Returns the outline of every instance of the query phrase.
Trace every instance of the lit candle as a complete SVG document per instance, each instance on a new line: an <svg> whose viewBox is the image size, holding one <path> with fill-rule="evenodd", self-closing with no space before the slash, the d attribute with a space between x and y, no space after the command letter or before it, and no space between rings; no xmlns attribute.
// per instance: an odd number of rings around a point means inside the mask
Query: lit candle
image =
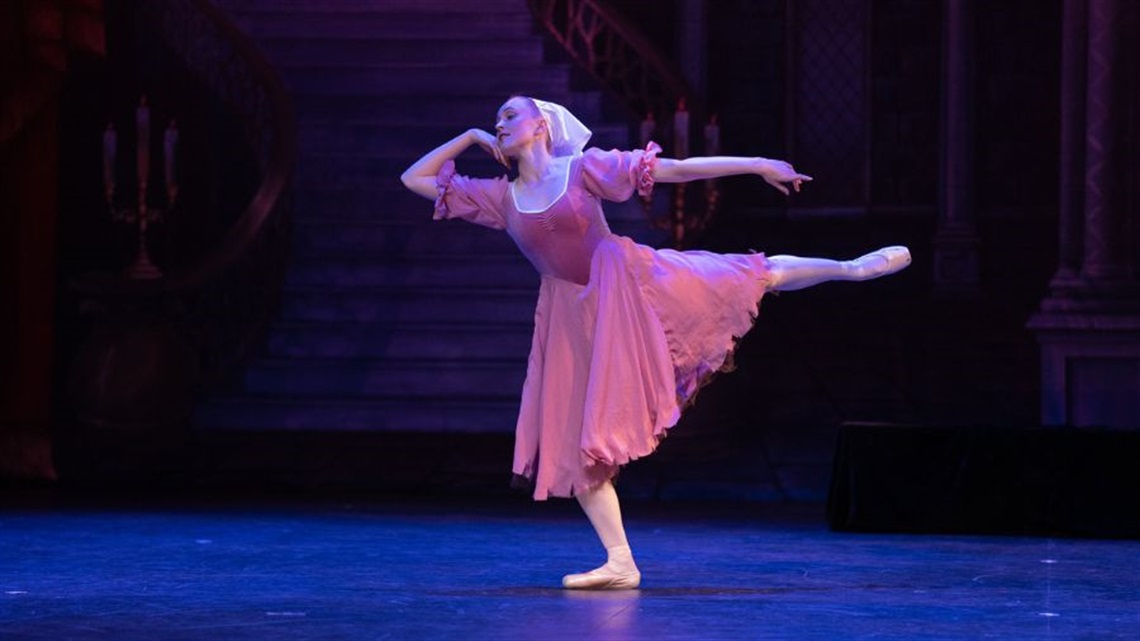
<svg viewBox="0 0 1140 641"><path fill-rule="evenodd" d="M137 135L137 168L140 190L146 187L149 177L149 142L150 114L146 96L144 94L140 99L140 103L136 113Z"/></svg>
<svg viewBox="0 0 1140 641"><path fill-rule="evenodd" d="M645 149L652 140L656 130L656 125L654 113L649 111L640 126L640 148Z"/></svg>
<svg viewBox="0 0 1140 641"><path fill-rule="evenodd" d="M168 194L175 194L177 191L177 182L175 172L176 168L175 159L179 136L176 120L172 119L169 124L164 133L163 147L164 151L164 156L165 178Z"/></svg>
<svg viewBox="0 0 1140 641"><path fill-rule="evenodd" d="M714 113L704 128L704 134L705 154L709 156L715 156L720 154L720 132L718 122L718 116Z"/></svg>
<svg viewBox="0 0 1140 641"><path fill-rule="evenodd" d="M103 135L103 174L106 199L110 202L113 197L115 186L115 167L117 148L117 135L113 124L109 122L107 125Z"/></svg>
<svg viewBox="0 0 1140 641"><path fill-rule="evenodd" d="M681 98L678 103L677 110L674 115L674 157L678 159L683 159L688 156L689 148L689 115L687 111L684 98Z"/></svg>

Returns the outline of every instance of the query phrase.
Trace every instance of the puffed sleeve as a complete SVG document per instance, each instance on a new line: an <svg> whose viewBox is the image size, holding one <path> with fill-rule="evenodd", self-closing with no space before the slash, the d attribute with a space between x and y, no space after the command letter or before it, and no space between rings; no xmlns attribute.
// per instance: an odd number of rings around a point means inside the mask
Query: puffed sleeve
<svg viewBox="0 0 1140 641"><path fill-rule="evenodd" d="M437 175L436 181L438 192L433 219L438 220L457 218L495 229L505 229L506 223L503 208L503 199L508 183L505 177L493 179L478 179L456 174L454 161L448 161L441 168Z"/></svg>
<svg viewBox="0 0 1140 641"><path fill-rule="evenodd" d="M654 185L653 170L657 163L657 156L661 151L661 147L654 142L649 142L645 150L624 151L614 150L605 151L595 148L590 148L583 153L583 182L587 190L597 196L612 201L624 201L631 197L635 189L640 196L650 196Z"/></svg>

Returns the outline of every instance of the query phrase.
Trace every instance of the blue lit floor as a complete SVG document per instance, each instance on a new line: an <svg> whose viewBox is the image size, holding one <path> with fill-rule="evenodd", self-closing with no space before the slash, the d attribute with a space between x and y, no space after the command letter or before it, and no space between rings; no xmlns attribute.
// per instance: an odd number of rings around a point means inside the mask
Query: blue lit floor
<svg viewBox="0 0 1140 641"><path fill-rule="evenodd" d="M562 573L588 569L601 560L590 528L568 501L532 504L522 497L516 502L446 504L439 502L188 502L6 508L0 514L0 640L162 639L393 639L397 640L714 639L1140 639L1140 542L1010 537L837 534L826 530L819 508L725 507L699 510L687 505L631 506L626 523L644 577L642 590L622 593L575 593L557 588Z"/></svg>

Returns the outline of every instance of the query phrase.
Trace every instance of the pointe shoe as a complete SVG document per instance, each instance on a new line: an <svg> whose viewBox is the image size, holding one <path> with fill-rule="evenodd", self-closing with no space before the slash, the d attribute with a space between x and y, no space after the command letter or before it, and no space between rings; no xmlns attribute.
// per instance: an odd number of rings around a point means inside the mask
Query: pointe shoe
<svg viewBox="0 0 1140 641"><path fill-rule="evenodd" d="M635 589L640 585L640 573L636 568L628 572L617 572L606 565L586 573L565 575L562 579L563 587L567 589L584 590L616 590Z"/></svg>
<svg viewBox="0 0 1140 641"><path fill-rule="evenodd" d="M904 246L888 246L870 253L860 258L856 262L865 264L874 258L881 258L887 264L883 265L882 261L877 261L872 265L865 266L864 279L871 279L892 274L900 271L911 264L911 255L908 248Z"/></svg>

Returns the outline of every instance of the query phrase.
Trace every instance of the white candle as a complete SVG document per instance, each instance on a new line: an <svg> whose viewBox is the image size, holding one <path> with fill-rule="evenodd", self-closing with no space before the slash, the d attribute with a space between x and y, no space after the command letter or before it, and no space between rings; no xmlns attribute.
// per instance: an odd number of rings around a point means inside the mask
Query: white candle
<svg viewBox="0 0 1140 641"><path fill-rule="evenodd" d="M640 145L642 149L646 148L653 137L656 130L656 125L654 113L649 111L640 126Z"/></svg>
<svg viewBox="0 0 1140 641"><path fill-rule="evenodd" d="M176 120L172 119L165 131L163 144L164 154L165 178L167 189L170 190L176 188L177 184L175 173L176 166L175 159L179 136Z"/></svg>
<svg viewBox="0 0 1140 641"><path fill-rule="evenodd" d="M704 134L705 154L709 156L715 156L720 154L720 132L717 115L713 114L704 128Z"/></svg>
<svg viewBox="0 0 1140 641"><path fill-rule="evenodd" d="M686 109L683 97L678 103L677 110L674 115L674 157L678 159L683 159L687 157L689 152L689 115Z"/></svg>
<svg viewBox="0 0 1140 641"><path fill-rule="evenodd" d="M113 123L108 123L103 135L103 174L105 189L108 199L112 196L115 186L115 165L117 149L117 136Z"/></svg>
<svg viewBox="0 0 1140 641"><path fill-rule="evenodd" d="M136 113L137 135L137 170L140 189L147 185L149 177L149 142L150 114L146 96L140 98L140 103Z"/></svg>

